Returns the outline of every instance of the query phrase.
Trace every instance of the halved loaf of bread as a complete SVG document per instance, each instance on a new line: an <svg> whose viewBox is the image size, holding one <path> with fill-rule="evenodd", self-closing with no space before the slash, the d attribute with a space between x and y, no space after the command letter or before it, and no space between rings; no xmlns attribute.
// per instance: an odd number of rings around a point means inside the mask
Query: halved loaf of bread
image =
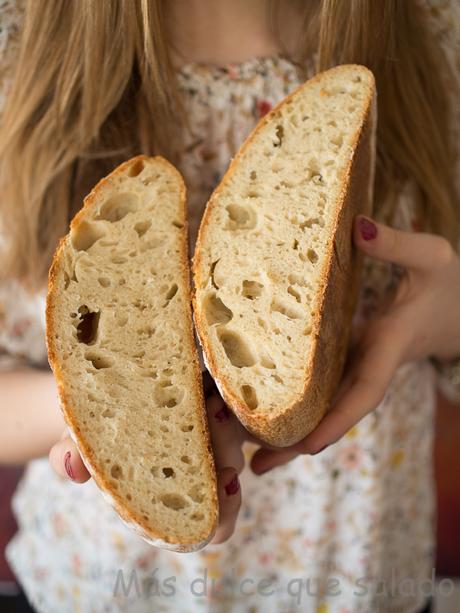
<svg viewBox="0 0 460 613"><path fill-rule="evenodd" d="M327 410L342 372L360 277L361 259L352 247L352 221L357 213L370 214L374 171L376 107L374 78L371 72L362 66L344 65L319 74L295 91L264 117L242 147L208 203L201 225L194 260L194 318L208 367L227 403L251 433L276 446L293 445L314 429Z"/></svg>
<svg viewBox="0 0 460 613"><path fill-rule="evenodd" d="M185 188L180 174L165 159L140 156L121 165L95 187L72 222L70 232L60 243L50 271L47 310L47 338L49 359L56 378L64 417L86 465L97 484L113 503L120 516L144 538L156 546L181 551L191 551L206 545L214 532L218 513L215 473L205 414L201 374L192 328L185 195Z"/></svg>

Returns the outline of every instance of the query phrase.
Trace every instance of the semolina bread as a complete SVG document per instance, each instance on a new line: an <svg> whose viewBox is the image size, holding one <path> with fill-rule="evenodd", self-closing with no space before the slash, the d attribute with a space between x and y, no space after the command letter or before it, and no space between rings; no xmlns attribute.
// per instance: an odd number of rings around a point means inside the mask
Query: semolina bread
<svg viewBox="0 0 460 613"><path fill-rule="evenodd" d="M205 413L201 374L192 327L185 196L185 188L180 174L165 159L139 156L121 165L95 187L72 222L70 232L60 243L50 271L47 305L47 339L49 360L57 381L63 414L84 461L99 488L109 497L119 515L146 540L157 546L178 551L193 551L205 545L214 533L218 511L215 473Z"/></svg>
<svg viewBox="0 0 460 613"><path fill-rule="evenodd" d="M199 233L194 259L194 318L206 362L225 400L248 430L264 441L277 446L289 446L299 441L315 428L327 410L342 373L363 262L352 246L352 223L356 214L371 214L375 157L376 98L374 78L369 69L356 65L343 65L319 74L300 87L264 117L243 145L208 202Z"/></svg>

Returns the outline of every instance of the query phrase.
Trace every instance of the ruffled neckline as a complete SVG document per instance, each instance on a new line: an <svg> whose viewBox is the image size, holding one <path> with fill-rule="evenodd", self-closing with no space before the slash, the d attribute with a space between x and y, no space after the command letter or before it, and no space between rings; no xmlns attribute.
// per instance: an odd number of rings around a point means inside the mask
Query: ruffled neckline
<svg viewBox="0 0 460 613"><path fill-rule="evenodd" d="M186 79L201 77L211 80L224 80L235 81L246 80L258 75L266 75L275 72L293 72L297 73L306 72L311 66L310 61L307 66L301 66L282 54L259 57L254 57L242 62L219 65L201 62L191 62L183 65L176 71L179 76Z"/></svg>

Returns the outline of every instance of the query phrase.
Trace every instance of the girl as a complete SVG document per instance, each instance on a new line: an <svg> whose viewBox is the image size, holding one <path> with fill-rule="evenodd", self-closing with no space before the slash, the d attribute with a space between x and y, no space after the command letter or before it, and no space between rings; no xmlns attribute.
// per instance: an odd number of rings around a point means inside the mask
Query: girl
<svg viewBox="0 0 460 613"><path fill-rule="evenodd" d="M89 479L72 441L64 434L49 454L55 475L44 458L31 461L13 503L20 529L8 548L8 559L37 611L322 611L421 611L433 595L433 500L431 454L436 365L445 391L457 392L460 345L460 260L455 251L460 233L460 209L454 184L456 132L460 124L454 107L460 61L457 6L447 0L283 0L28 0L3 0L1 6L2 94L5 98L1 127L1 166L3 260L0 302L0 343L2 348L0 462L24 462L45 454L63 431L53 379L46 367L43 322L46 274L56 242L94 183L121 161L137 153L161 153L177 164L187 181L192 247L204 205L238 147L264 112L315 72L343 62L365 63L376 75L379 98L378 156L374 220L358 217L354 233L355 245L369 255L355 321L356 343L335 404L316 430L293 448L277 450L243 444L246 434L209 384L207 407L219 477L221 521L214 543L201 552L180 555L150 547L123 526Z"/></svg>

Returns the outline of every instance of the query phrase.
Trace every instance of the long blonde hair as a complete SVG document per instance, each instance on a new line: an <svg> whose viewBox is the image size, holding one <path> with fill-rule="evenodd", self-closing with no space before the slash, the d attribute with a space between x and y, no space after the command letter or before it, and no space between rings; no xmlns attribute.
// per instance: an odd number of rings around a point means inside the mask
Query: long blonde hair
<svg viewBox="0 0 460 613"><path fill-rule="evenodd" d="M0 156L1 220L7 242L1 274L15 276L36 287L43 284L58 238L63 235L82 198L97 180L125 158L138 153L161 153L174 162L185 122L165 32L164 2L160 0L28 0L17 66L0 127ZM460 234L460 214L455 201L453 174L453 151L448 123L448 95L441 68L446 64L427 27L424 11L415 0L376 2L372 0L293 0L304 13L305 23L296 58L301 62L312 49L317 49L318 71L340 63L356 62L368 66L376 76L379 98L379 115L376 196L376 209L390 217L391 201L406 177L414 179L418 188L418 208L424 228L456 240Z"/></svg>

